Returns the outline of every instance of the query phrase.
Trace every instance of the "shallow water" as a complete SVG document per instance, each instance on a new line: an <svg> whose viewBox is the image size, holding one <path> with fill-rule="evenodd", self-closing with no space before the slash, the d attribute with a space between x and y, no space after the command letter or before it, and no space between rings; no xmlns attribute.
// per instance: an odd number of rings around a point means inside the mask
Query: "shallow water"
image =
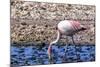
<svg viewBox="0 0 100 67"><path fill-rule="evenodd" d="M95 61L95 45L78 45L74 46L76 45L71 45L63 46L53 45L52 48L52 62L53 64L68 63L80 62L84 62ZM49 61L47 53L48 46L41 47L41 48L38 46L11 46L11 65L20 66L33 65L48 64L49 64ZM65 53L65 49L67 49L66 51Z"/></svg>

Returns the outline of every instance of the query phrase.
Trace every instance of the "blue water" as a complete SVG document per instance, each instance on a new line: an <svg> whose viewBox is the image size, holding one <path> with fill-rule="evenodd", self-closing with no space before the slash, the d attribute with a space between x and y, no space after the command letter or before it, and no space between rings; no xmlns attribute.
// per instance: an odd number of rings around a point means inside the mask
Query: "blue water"
<svg viewBox="0 0 100 67"><path fill-rule="evenodd" d="M53 45L52 48L52 63L54 64L69 63L80 62L84 62L95 61L95 45L75 45L77 46L73 45L69 45L66 47L67 46L63 46ZM38 47L40 46L11 46L11 65L19 66L34 65L49 64L49 61L47 53L48 46ZM66 48L66 53L65 51Z"/></svg>

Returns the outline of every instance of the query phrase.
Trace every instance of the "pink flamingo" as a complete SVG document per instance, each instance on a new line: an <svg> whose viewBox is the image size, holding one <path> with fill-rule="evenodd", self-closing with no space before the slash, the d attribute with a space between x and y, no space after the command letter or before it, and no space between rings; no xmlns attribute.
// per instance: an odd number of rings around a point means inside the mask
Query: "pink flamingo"
<svg viewBox="0 0 100 67"><path fill-rule="evenodd" d="M71 36L72 38L73 44L74 42L73 35L78 32L81 31L86 30L86 28L82 25L79 23L79 21L65 20L64 21L60 21L60 23L58 23L57 30L57 36L56 40L55 40L52 42L50 44L47 51L49 59L50 61L51 57L51 46L59 41L61 35Z"/></svg>

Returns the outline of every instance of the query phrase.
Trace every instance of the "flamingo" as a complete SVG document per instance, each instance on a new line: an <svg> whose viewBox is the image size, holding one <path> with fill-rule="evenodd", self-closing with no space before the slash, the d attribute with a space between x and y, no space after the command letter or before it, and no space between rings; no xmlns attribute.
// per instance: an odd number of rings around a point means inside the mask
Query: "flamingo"
<svg viewBox="0 0 100 67"><path fill-rule="evenodd" d="M51 46L59 41L59 40L62 34L63 35L64 35L72 37L73 44L74 42L73 35L78 32L81 31L86 30L86 28L82 25L81 25L79 21L67 20L62 20L64 21L60 21L57 26L57 36L56 40L55 40L49 44L48 50L47 51L49 60L51 60ZM65 50L66 50L66 49L65 48Z"/></svg>

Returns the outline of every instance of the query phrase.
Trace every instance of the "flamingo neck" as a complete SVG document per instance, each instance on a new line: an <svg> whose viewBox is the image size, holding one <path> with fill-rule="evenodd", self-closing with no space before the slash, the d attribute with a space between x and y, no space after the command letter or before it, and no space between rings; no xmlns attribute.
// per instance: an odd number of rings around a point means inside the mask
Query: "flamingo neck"
<svg viewBox="0 0 100 67"><path fill-rule="evenodd" d="M57 36L56 40L50 43L50 45L54 44L58 42L60 38L60 33L58 29L57 31Z"/></svg>
<svg viewBox="0 0 100 67"><path fill-rule="evenodd" d="M60 33L57 29L57 37L55 41L51 42L48 48L48 52L47 50L49 58L50 60L51 56L50 58L51 54L51 46L59 41L60 37Z"/></svg>

